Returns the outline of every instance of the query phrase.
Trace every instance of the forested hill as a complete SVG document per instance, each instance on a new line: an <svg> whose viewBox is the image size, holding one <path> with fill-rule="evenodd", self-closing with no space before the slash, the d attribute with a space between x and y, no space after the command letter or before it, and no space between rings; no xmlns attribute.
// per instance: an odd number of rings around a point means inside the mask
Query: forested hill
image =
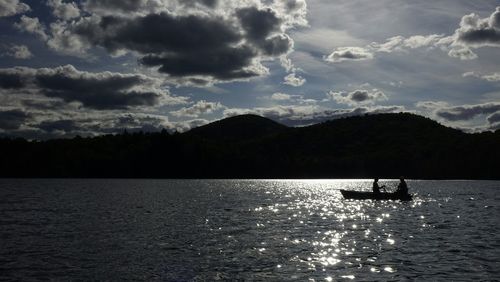
<svg viewBox="0 0 500 282"><path fill-rule="evenodd" d="M77 138L31 142L20 139L0 139L0 177L98 177L209 178L395 178L402 175L408 178L437 179L500 179L500 130L494 133L468 134L443 126L432 120L413 114L401 113L372 115L345 118L301 128L288 127L262 117L251 115L232 117L203 126L182 134L156 133L139 133L103 136L91 138Z"/></svg>

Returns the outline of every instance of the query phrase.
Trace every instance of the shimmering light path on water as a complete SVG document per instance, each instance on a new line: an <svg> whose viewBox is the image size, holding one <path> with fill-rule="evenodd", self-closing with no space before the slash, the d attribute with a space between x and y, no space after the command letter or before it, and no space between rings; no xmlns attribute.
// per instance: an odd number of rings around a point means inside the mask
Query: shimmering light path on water
<svg viewBox="0 0 500 282"><path fill-rule="evenodd" d="M341 280L398 280L403 279L436 280L500 280L500 227L497 220L500 210L500 181L408 181L410 192L417 194L412 202L386 201L348 201L343 199L338 189L369 190L371 185L369 180L0 180L0 277L10 279L51 278L56 279L76 279L205 280L247 279L336 281ZM381 184L395 187L398 182L380 180Z"/></svg>

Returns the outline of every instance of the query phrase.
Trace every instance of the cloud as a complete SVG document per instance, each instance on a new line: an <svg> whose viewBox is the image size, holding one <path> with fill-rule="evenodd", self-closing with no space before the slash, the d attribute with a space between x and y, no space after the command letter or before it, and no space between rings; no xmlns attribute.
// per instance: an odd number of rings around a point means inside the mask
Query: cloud
<svg viewBox="0 0 500 282"><path fill-rule="evenodd" d="M189 117L193 118L198 117L203 114L209 114L214 112L215 111L226 108L221 103L217 102L208 102L204 100L200 100L190 107L185 107L178 110L170 113L171 114L177 117Z"/></svg>
<svg viewBox="0 0 500 282"><path fill-rule="evenodd" d="M491 124L495 124L500 122L500 111L498 111L494 113L487 117L487 121Z"/></svg>
<svg viewBox="0 0 500 282"><path fill-rule="evenodd" d="M46 120L41 122L41 123L37 125L38 128L45 131L49 133L53 133L59 131L61 131L65 133L69 133L75 131L79 131L81 128L76 121L72 120Z"/></svg>
<svg viewBox="0 0 500 282"><path fill-rule="evenodd" d="M331 54L324 58L328 62L336 63L346 61L354 61L369 60L373 58L373 55L369 49L361 47L337 47Z"/></svg>
<svg viewBox="0 0 500 282"><path fill-rule="evenodd" d="M160 115L137 113L124 113L117 116L108 114L101 118L100 119L105 121L98 124L99 119L92 120L92 126L96 132L112 133L121 132L125 129L130 132L136 132L140 131L147 132L158 132L164 129L169 129L174 127L172 123L168 121L168 117Z"/></svg>
<svg viewBox="0 0 500 282"><path fill-rule="evenodd" d="M89 136L123 132L125 129L130 132L142 131L147 132L157 132L163 129L182 132L207 124L208 120L198 118L175 122L170 122L166 116L152 114L134 113L110 113L102 112L82 113L78 112L34 118L33 115L20 110L13 110L8 119L0 119L0 128L8 128L11 135L23 136L32 139L43 139L60 137ZM230 109L224 108L224 117L250 113L263 116L291 126L302 126L339 118L366 114L389 113L405 111L404 107L399 106L379 107L360 107L349 109L327 109L309 105L293 106L278 106L263 108L246 109L240 108ZM2 111L0 117L3 117ZM7 120L9 124L4 123Z"/></svg>
<svg viewBox="0 0 500 282"><path fill-rule="evenodd" d="M481 18L475 14L470 14L465 16L461 19L460 26L455 32L456 42L469 46L475 47L476 48L486 46L500 47L500 7L497 7L495 11L487 18Z"/></svg>
<svg viewBox="0 0 500 282"><path fill-rule="evenodd" d="M382 43L373 42L365 47L339 47L324 60L331 62L339 62L349 60L365 60L372 59L376 54L381 53L406 52L409 50L418 48L437 49L447 51L449 56L458 58L462 60L469 60L477 58L477 56L469 47L462 44L457 44L453 36L447 36L435 34L425 36L421 35L416 35L408 37L396 36L389 38L384 42Z"/></svg>
<svg viewBox="0 0 500 282"><path fill-rule="evenodd" d="M472 60L478 57L471 48L478 48L487 46L494 47L500 47L500 7L497 7L495 11L487 18L480 18L477 14L472 14L463 16L458 27L452 35L433 34L427 35L414 35L409 37L397 36L391 37L382 43L374 42L364 47L338 47L329 55L324 59L329 62L356 61L372 59L377 53L381 53L404 52L413 49L421 48L438 49L448 52L448 55L463 60Z"/></svg>
<svg viewBox="0 0 500 282"><path fill-rule="evenodd" d="M99 111L95 112L81 112L51 113L47 116L41 116L34 118L32 113L16 110L18 119L8 118L11 122L9 134L32 139L43 139L60 137L89 136L123 132L125 129L130 132L142 131L147 132L157 132L163 129L182 132L209 123L206 119L194 119L175 122L168 121L168 117L161 115L138 113L111 113ZM252 113L270 118L291 126L303 126L338 118L366 114L389 113L406 111L404 107L400 106L376 107L358 107L350 109L327 109L311 105L295 105L293 106L277 106L265 108L244 109L240 108L231 109L225 108L223 113L225 117L242 114Z"/></svg>
<svg viewBox="0 0 500 282"><path fill-rule="evenodd" d="M433 110L441 108L449 107L449 105L447 102L441 101L419 101L421 102L417 102L415 106L418 108L421 108L427 110Z"/></svg>
<svg viewBox="0 0 500 282"><path fill-rule="evenodd" d="M68 31L68 26L71 25L63 21L58 21L50 24L50 37L46 38L46 42L49 48L58 52L66 55L70 55L80 57L88 57L86 51L91 48L91 43L83 39L76 34L72 33Z"/></svg>
<svg viewBox="0 0 500 282"><path fill-rule="evenodd" d="M165 129L171 132L175 131L180 132L184 132L196 127L198 127L209 123L209 121L205 119L196 119L174 122L168 120L168 117L162 115L131 113L124 113L126 114L114 115L104 115L104 116L92 119L85 119L80 122L80 130L91 129L94 135L106 133L112 133L123 132L125 129L129 132L158 132ZM80 133L84 133L86 131L80 131Z"/></svg>
<svg viewBox="0 0 500 282"><path fill-rule="evenodd" d="M192 119L194 120L189 120L185 121L177 122L172 123L172 127L169 129L179 132L185 132L193 128L199 127L207 124L211 122L205 119Z"/></svg>
<svg viewBox="0 0 500 282"><path fill-rule="evenodd" d="M295 105L291 106L284 106L280 105L278 106L270 107L262 108L264 107L259 107L251 109L238 108L226 109L223 114L226 117L245 114L254 114L262 116L273 119L278 121L289 120L301 120L307 117L313 116L318 109L316 106L299 106Z"/></svg>
<svg viewBox="0 0 500 282"><path fill-rule="evenodd" d="M236 10L236 14L245 33L249 42L258 47L264 55L271 56L278 56L287 53L292 47L292 41L290 37L284 34L281 34L281 26L282 22L275 10L268 8L260 9L256 7L247 7Z"/></svg>
<svg viewBox="0 0 500 282"><path fill-rule="evenodd" d="M307 29L303 29L294 31L292 36L295 42L302 47L301 49L311 50L312 52L323 53L329 52L337 47L350 46L356 46L364 43L364 41L352 36L352 35L345 30L337 30L329 28L318 26L312 26ZM336 40L332 40L333 37Z"/></svg>
<svg viewBox="0 0 500 282"><path fill-rule="evenodd" d="M152 12L162 7L162 3L160 1L150 0L88 0L83 4L86 11L99 15L104 15L131 14Z"/></svg>
<svg viewBox="0 0 500 282"><path fill-rule="evenodd" d="M488 130L496 132L496 131L500 130L500 121L499 123L491 124L488 129Z"/></svg>
<svg viewBox="0 0 500 282"><path fill-rule="evenodd" d="M53 117L29 124L29 129L20 130L13 132L26 137L40 139L68 137L72 137L77 135L84 136L94 136L104 134L122 133L125 129L129 132L158 132L164 129L175 129L175 125L168 121L168 117L159 115L136 113L122 113L116 114L102 113L98 113L94 115L83 115L79 114L69 117L67 116Z"/></svg>
<svg viewBox="0 0 500 282"><path fill-rule="evenodd" d="M47 40L48 36L45 31L45 28L41 23L37 17L32 18L24 15L20 17L20 21L14 24L15 27L20 30L26 32L36 35L42 39L43 40Z"/></svg>
<svg viewBox="0 0 500 282"><path fill-rule="evenodd" d="M440 119L451 126L465 132L473 133L500 129L500 103L492 102L488 103L467 105L451 106L446 102L440 101L424 101L416 104L416 107L428 111L432 117ZM477 118L482 116L486 118L483 124Z"/></svg>
<svg viewBox="0 0 500 282"><path fill-rule="evenodd" d="M500 72L497 72L489 74L483 75L485 74L481 74L474 72L467 72L462 75L464 77L472 77L491 82L495 82L500 81Z"/></svg>
<svg viewBox="0 0 500 282"><path fill-rule="evenodd" d="M450 47L453 42L452 36L447 36L435 34L425 36L421 35L416 35L408 37L398 36L390 37L384 43L373 42L363 47L337 47L331 54L324 58L326 61L334 63L345 61L355 61L370 60L374 58L376 54L381 53L405 52L408 50L420 48L427 48L432 49L437 48L445 50L449 50L451 56L463 59L474 59L476 55L468 48L464 46L457 46L452 49Z"/></svg>
<svg viewBox="0 0 500 282"><path fill-rule="evenodd" d="M79 102L83 107L100 110L109 109L124 109L143 106L153 106L163 104L180 104L185 103L184 99L170 96L166 90L161 89L159 81L139 74L126 74L107 72L95 73L80 71L69 65L59 67L35 69L23 67L0 69L0 88L9 90L10 95L16 95L12 92L24 93L28 92L48 97L60 99L68 103Z"/></svg>
<svg viewBox="0 0 500 282"><path fill-rule="evenodd" d="M61 0L48 0L47 5L52 8L52 14L58 18L60 18L66 20L70 20L74 18L78 18L80 15L80 11L76 3L74 2L64 2Z"/></svg>
<svg viewBox="0 0 500 282"><path fill-rule="evenodd" d="M26 13L24 12L30 11L30 6L17 0L0 0L0 17L6 17L13 16L19 14Z"/></svg>
<svg viewBox="0 0 500 282"><path fill-rule="evenodd" d="M500 103L491 102L493 103L489 103L470 105L465 105L449 107L442 107L438 103L434 109L435 115L448 121L467 121L472 119L480 115L495 113L495 112L500 111Z"/></svg>
<svg viewBox="0 0 500 282"><path fill-rule="evenodd" d="M300 95L293 95L279 92L275 92L277 93L274 93L270 96L264 96L259 98L264 99L271 100L275 102L280 102L289 104L302 105L314 105L318 103L318 101L314 99L305 99L304 96Z"/></svg>
<svg viewBox="0 0 500 282"><path fill-rule="evenodd" d="M287 71L285 72L293 72L297 71L297 69L289 58L285 55L281 56L280 57L280 63L282 67Z"/></svg>
<svg viewBox="0 0 500 282"><path fill-rule="evenodd" d="M292 95L287 94L283 93L273 93L270 98L273 100L278 101L283 101L290 100L292 99Z"/></svg>
<svg viewBox="0 0 500 282"><path fill-rule="evenodd" d="M293 41L286 32L293 27L305 24L306 6L305 1L298 0L278 1L218 1L214 0L166 1L151 0L129 1L119 1L111 0L99 1L89 0L82 4L82 12L74 2L64 2L60 0L50 0L47 4L53 8L53 13L61 19L51 23L48 34L37 18L24 17L16 26L20 29L37 35L45 41L49 47L61 53L84 57L93 47L102 47L113 56L120 56L128 53L138 57L138 62L143 66L152 68L167 76L170 82L178 84L210 84L227 81L244 80L269 74L269 69L261 63L267 60L273 60L289 53L293 50Z"/></svg>
<svg viewBox="0 0 500 282"><path fill-rule="evenodd" d="M0 69L0 89L8 89L6 90L18 89L22 88L27 84L23 81L23 77L17 73L14 69Z"/></svg>
<svg viewBox="0 0 500 282"><path fill-rule="evenodd" d="M115 120L113 126L106 130L115 132L121 128L130 131L156 132L160 131L161 129L173 127L172 126L167 117L158 115L140 114L129 114L131 113L121 115L117 120Z"/></svg>
<svg viewBox="0 0 500 282"><path fill-rule="evenodd" d="M254 114L269 118L290 126L302 126L309 125L340 118L368 114L391 113L403 112L407 110L402 106L386 106L364 107L359 107L348 109L327 109L312 105L299 105L281 106L248 109L240 108L226 109L223 116L227 117L244 114Z"/></svg>
<svg viewBox="0 0 500 282"><path fill-rule="evenodd" d="M331 91L327 93L327 98L336 102L340 104L354 105L363 104L372 104L377 101L383 100L387 100L387 96L381 91L374 89L373 91L363 90L356 90L348 93L346 92L339 92Z"/></svg>
<svg viewBox="0 0 500 282"><path fill-rule="evenodd" d="M406 38L402 36L396 36L389 38L383 43L370 43L369 48L377 52L384 52L388 53L396 51L403 51L408 49L412 49L429 47L433 48L439 46L445 45L447 41L447 37L444 36L444 35L433 34L425 36L421 35L416 35Z"/></svg>
<svg viewBox="0 0 500 282"><path fill-rule="evenodd" d="M7 51L4 53L2 54L5 56L9 56L18 59L28 59L33 57L33 55L30 51L28 47L24 45L11 45L7 47Z"/></svg>
<svg viewBox="0 0 500 282"><path fill-rule="evenodd" d="M31 115L23 111L18 109L13 109L15 110L0 110L0 129L5 130L14 130L19 129L21 125L22 125L28 120L31 118Z"/></svg>
<svg viewBox="0 0 500 282"><path fill-rule="evenodd" d="M449 56L452 57L458 58L462 60L472 60L477 58L478 57L470 48L466 47L454 47L456 48L452 48L448 53Z"/></svg>
<svg viewBox="0 0 500 282"><path fill-rule="evenodd" d="M191 15L187 16L177 16L167 13L149 14L145 16L129 19L119 18L110 16L99 21L85 25L78 25L74 27L76 34L93 45L102 46L112 53L117 53L127 51L134 51L144 55L138 61L143 65L149 67L158 67L158 71L173 77L204 77L221 81L240 79L245 79L266 74L267 70L256 60L261 52L267 55L279 55L288 51L290 47L287 42L284 46L281 37L275 37L268 39L263 39L252 30L251 19L244 23L250 40L245 44L239 44L242 40L241 33L230 24L219 18L204 17ZM250 42L256 45L247 44ZM107 21L104 25L102 21Z"/></svg>
<svg viewBox="0 0 500 282"><path fill-rule="evenodd" d="M291 73L284 77L284 81L283 83L291 86L298 87L304 85L306 81L306 79L300 76L296 75L296 73Z"/></svg>

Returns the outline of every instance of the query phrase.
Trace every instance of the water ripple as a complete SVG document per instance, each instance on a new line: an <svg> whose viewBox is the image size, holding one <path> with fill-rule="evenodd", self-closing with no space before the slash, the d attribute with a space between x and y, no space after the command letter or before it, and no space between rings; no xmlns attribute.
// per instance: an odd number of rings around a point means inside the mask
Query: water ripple
<svg viewBox="0 0 500 282"><path fill-rule="evenodd" d="M371 184L368 180L75 180L0 180L0 277L9 280L49 279L62 280L155 280L180 281L203 280L302 280L326 281L421 280L500 280L498 265L500 258L500 228L498 224L500 181L408 181L411 191L417 194L412 202L386 201L352 201L343 199L338 189L367 190ZM380 180L393 188L397 182Z"/></svg>

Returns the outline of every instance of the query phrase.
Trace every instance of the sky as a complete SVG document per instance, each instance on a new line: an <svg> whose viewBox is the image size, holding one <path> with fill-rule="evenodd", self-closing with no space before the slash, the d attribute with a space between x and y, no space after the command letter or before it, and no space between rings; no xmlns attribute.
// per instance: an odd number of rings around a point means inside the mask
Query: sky
<svg viewBox="0 0 500 282"><path fill-rule="evenodd" d="M107 134L128 131L184 131L227 117L249 113L264 116L290 126L303 126L343 117L375 113L411 112L431 118L445 125L471 132L500 130L500 6L498 1L443 0L435 1L385 0L372 1L360 0L108 0L0 0L0 135L40 139Z"/></svg>

